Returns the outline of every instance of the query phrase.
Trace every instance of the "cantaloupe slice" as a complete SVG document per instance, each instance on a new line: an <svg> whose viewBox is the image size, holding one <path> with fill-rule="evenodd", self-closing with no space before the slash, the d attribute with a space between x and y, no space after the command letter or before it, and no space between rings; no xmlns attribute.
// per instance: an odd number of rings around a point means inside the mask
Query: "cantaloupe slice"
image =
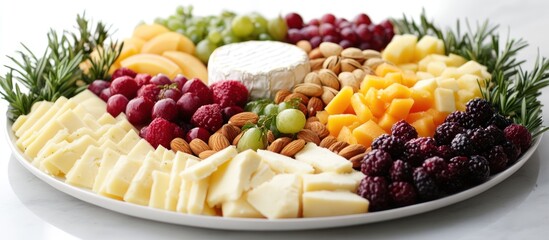
<svg viewBox="0 0 549 240"><path fill-rule="evenodd" d="M184 52L176 51L166 51L161 55L169 59L178 65L182 71L184 76L188 78L198 78L207 83L208 79L208 71L205 65L197 58L190 54Z"/></svg>
<svg viewBox="0 0 549 240"><path fill-rule="evenodd" d="M346 87L341 88L337 95L335 96L325 108L326 111L330 114L340 114L342 113L349 107L353 93L353 89L349 86L344 86Z"/></svg>
<svg viewBox="0 0 549 240"><path fill-rule="evenodd" d="M142 73L146 73L154 76L160 73L167 75L170 78L174 78L177 74L181 74L182 71L177 64L166 58L158 55L152 54L145 54L143 53L134 55L125 59L120 63L121 67L129 68L137 72Z"/></svg>
<svg viewBox="0 0 549 240"><path fill-rule="evenodd" d="M156 36L166 32L169 32L170 30L164 26L159 24L143 24L139 25L134 29L133 36L141 39L145 41L147 41L155 37Z"/></svg>

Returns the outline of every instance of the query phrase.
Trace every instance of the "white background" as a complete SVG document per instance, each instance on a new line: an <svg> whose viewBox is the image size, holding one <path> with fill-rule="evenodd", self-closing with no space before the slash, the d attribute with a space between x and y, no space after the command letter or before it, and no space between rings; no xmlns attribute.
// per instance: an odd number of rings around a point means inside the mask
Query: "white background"
<svg viewBox="0 0 549 240"><path fill-rule="evenodd" d="M542 239L549 234L549 206L549 193L548 140L543 140L540 147L527 164L512 177L485 193L464 202L436 211L395 221L341 229L273 233L233 232L198 229L159 223L128 217L84 203L55 190L29 174L11 156L3 129L0 141L0 230L3 239L58 239L83 238L126 239L171 238L186 239L209 238L238 239L337 239L342 238L365 239L397 238L416 239ZM40 54L46 45L46 33L51 27L58 30L72 28L77 13L86 12L87 16L112 24L114 29L118 29L116 36L122 38L129 36L134 26L141 21L151 22L155 17L173 15L176 6L193 4L197 15L217 14L226 9L242 13L257 11L268 17L273 17L280 13L299 12L306 20L329 12L351 19L358 13L363 12L369 14L375 23L389 17L399 17L404 13L410 16L418 16L423 9L442 26L452 26L457 18L467 18L473 23L487 19L500 25L504 35L510 30L510 36L525 38L531 45L518 57L529 60L526 65L530 67L538 51L543 56L549 56L548 14L549 4L544 1L523 0L519 1L404 1L251 1L149 1L137 3L137 1L61 1L57 0L43 1L0 1L0 73L5 74L6 55L13 55L21 41ZM1 101L0 112L6 113L6 103ZM0 118L0 125L4 130L5 118ZM547 95L544 91L543 102L547 102ZM545 119L549 109L544 107Z"/></svg>

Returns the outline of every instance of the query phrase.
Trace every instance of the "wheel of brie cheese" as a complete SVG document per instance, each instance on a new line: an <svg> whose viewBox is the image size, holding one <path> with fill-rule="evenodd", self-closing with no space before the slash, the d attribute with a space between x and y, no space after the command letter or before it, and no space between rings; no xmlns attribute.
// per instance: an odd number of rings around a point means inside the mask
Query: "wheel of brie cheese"
<svg viewBox="0 0 549 240"><path fill-rule="evenodd" d="M217 48L210 56L208 64L209 84L224 80L240 80L248 89L252 99L265 98L272 98L278 90L285 89L290 89L297 84L302 83L306 74L310 72L309 60L307 54L302 50L296 46L280 42L270 41L249 41L246 42L230 44Z"/></svg>

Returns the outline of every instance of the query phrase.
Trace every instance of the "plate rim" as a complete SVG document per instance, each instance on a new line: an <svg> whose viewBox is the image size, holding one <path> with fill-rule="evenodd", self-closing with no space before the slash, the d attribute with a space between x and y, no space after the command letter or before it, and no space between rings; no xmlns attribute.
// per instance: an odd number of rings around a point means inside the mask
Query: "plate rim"
<svg viewBox="0 0 549 240"><path fill-rule="evenodd" d="M16 137L12 129L12 122L6 117L5 135L13 155L21 165L35 176L55 189L80 200L105 209L122 214L139 218L172 224L211 229L228 230L259 231L275 231L304 230L332 228L368 224L402 218L428 212L461 202L478 195L500 183L512 175L526 163L537 149L542 139L543 134L536 137L527 151L511 166L504 171L493 176L487 181L481 184L463 191L435 200L404 207L377 212L328 217L276 219L236 218L196 215L182 213L154 208L117 200L106 197L89 190L67 184L58 177L51 176L32 165L28 158L15 144Z"/></svg>

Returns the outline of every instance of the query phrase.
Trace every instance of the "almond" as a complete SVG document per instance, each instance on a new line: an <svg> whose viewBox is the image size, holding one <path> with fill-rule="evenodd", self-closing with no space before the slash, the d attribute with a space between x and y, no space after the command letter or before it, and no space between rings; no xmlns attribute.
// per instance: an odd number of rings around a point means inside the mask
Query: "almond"
<svg viewBox="0 0 549 240"><path fill-rule="evenodd" d="M219 151L229 146L230 144L229 140L223 135L220 133L213 133L215 134L211 135L208 141L208 144L211 149L215 151Z"/></svg>
<svg viewBox="0 0 549 240"><path fill-rule="evenodd" d="M329 148L329 150L335 153L338 153L343 149L349 145L347 142L339 141L335 142L337 143L332 144Z"/></svg>
<svg viewBox="0 0 549 240"><path fill-rule="evenodd" d="M313 98L310 98L308 103L307 106L307 116L316 116L316 112L324 109L324 104L322 100L320 98L316 97L311 97Z"/></svg>
<svg viewBox="0 0 549 240"><path fill-rule="evenodd" d="M192 154L192 151L189 145L184 139L180 138L175 138L170 142L170 146L173 151L180 151L188 154Z"/></svg>
<svg viewBox="0 0 549 240"><path fill-rule="evenodd" d="M352 144L348 146L339 151L339 155L347 159L349 159L359 154L364 153L365 153L366 149L366 147L360 144Z"/></svg>
<svg viewBox="0 0 549 240"><path fill-rule="evenodd" d="M241 130L241 129L237 127L230 124L224 124L220 130L220 133L224 135L230 143L231 142L232 142L237 135L240 134Z"/></svg>
<svg viewBox="0 0 549 240"><path fill-rule="evenodd" d="M360 168L364 157L366 154L366 152L356 155L349 159L349 161L353 164L353 168L358 169L356 168Z"/></svg>
<svg viewBox="0 0 549 240"><path fill-rule="evenodd" d="M256 113L250 112L242 112L237 114L236 114L231 117L228 122L230 124L240 128L245 125L248 124L254 124L258 122L259 117Z"/></svg>
<svg viewBox="0 0 549 240"><path fill-rule="evenodd" d="M328 136L324 138L323 138L319 146L324 148L328 148L328 149L334 144L337 142L337 138L333 136Z"/></svg>
<svg viewBox="0 0 549 240"><path fill-rule="evenodd" d="M216 153L218 151L210 150L206 150L202 152L198 155L200 159L205 159Z"/></svg>
<svg viewBox="0 0 549 240"><path fill-rule="evenodd" d="M307 107L304 105L306 104L300 103L299 102L298 109L299 110L302 112L303 112L304 115L307 116Z"/></svg>
<svg viewBox="0 0 549 240"><path fill-rule="evenodd" d="M306 104L308 104L309 98L305 95L301 93L294 92L285 97L284 101L289 101L293 99L300 99L301 103Z"/></svg>
<svg viewBox="0 0 549 240"><path fill-rule="evenodd" d="M311 122L310 124L306 125L307 129L309 129L316 133L320 139L324 139L325 138L329 135L329 131L325 125L319 122Z"/></svg>
<svg viewBox="0 0 549 240"><path fill-rule="evenodd" d="M287 137L283 137L275 140L267 147L267 150L278 153L280 153L285 146L289 144L292 140L292 139Z"/></svg>
<svg viewBox="0 0 549 240"><path fill-rule="evenodd" d="M243 132L239 133L234 139L233 138L232 145L237 145L239 141L243 134Z"/></svg>
<svg viewBox="0 0 549 240"><path fill-rule="evenodd" d="M211 150L211 148L202 140L198 138L194 138L189 144L190 147L193 153L197 156L199 156L200 153L207 150Z"/></svg>
<svg viewBox="0 0 549 240"><path fill-rule="evenodd" d="M302 129L302 130L298 132L297 137L298 139L302 139L306 141L307 142L312 142L319 146L320 142L320 139L318 135L313 131L309 129Z"/></svg>
<svg viewBox="0 0 549 240"><path fill-rule="evenodd" d="M294 140L288 144L282 149L280 153L283 155L290 157L296 156L295 155L295 154L302 150L306 143L303 139L297 139L295 140Z"/></svg>
<svg viewBox="0 0 549 240"><path fill-rule="evenodd" d="M276 139L272 131L270 130L268 130L267 133L267 140L269 144L276 140Z"/></svg>
<svg viewBox="0 0 549 240"><path fill-rule="evenodd" d="M296 93L301 93L309 97L317 97L322 95L322 91L323 91L320 85L315 84L311 83L303 83L295 86L293 90L295 94Z"/></svg>
<svg viewBox="0 0 549 240"><path fill-rule="evenodd" d="M274 100L276 104L283 102L286 97L291 94L291 91L290 91L286 89L282 89L278 91L277 92L275 96Z"/></svg>

